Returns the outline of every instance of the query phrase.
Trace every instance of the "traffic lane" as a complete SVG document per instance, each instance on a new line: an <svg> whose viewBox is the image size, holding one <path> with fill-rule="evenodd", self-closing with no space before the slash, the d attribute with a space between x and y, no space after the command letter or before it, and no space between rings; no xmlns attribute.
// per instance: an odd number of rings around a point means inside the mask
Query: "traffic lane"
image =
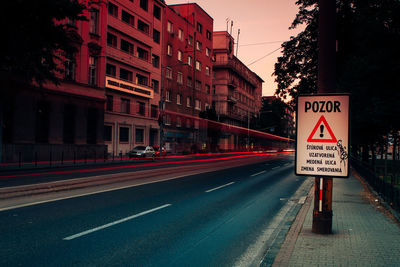
<svg viewBox="0 0 400 267"><path fill-rule="evenodd" d="M142 171L151 169L153 170L197 164L203 165L211 162L226 161L221 158L229 158L228 161L235 160L235 156L231 157L219 157L216 156L212 157L204 157L196 159L190 159L175 161L154 161L142 162L131 164L126 164L114 166L115 165L109 165L98 167L89 167L85 166L78 168L53 169L44 171L37 170L33 172L10 174L6 174L2 173L0 176L0 188L25 185L51 182L56 181L91 177L101 175L108 175L119 174ZM285 154L277 154L265 155L253 154L254 157L261 157L267 160L288 156ZM239 155L237 159L241 159Z"/></svg>
<svg viewBox="0 0 400 267"><path fill-rule="evenodd" d="M191 236L197 241L195 233L202 233L206 232L219 222L209 223L213 217L219 218L225 209L236 206L238 199L243 198L243 194L239 197L230 197L223 201L227 197L219 196L223 199L216 202L212 199L205 198L204 187L214 186L217 184L203 185L202 190L198 190L202 183L196 185L195 181L216 180L220 182L225 182L219 172L216 176L204 177L190 177L187 181L180 179L180 183L176 184L169 182L160 183L158 186L152 185L145 189L145 200L139 189L144 189L143 187L135 190L123 190L117 194L108 193L104 195L66 201L64 205L52 207L54 203L45 205L41 210L30 210L31 214L22 220L26 223L18 228L18 233L22 233L21 240L25 239L27 244L25 248L21 244L10 242L10 244L18 244L14 250L31 251L31 256L27 258L27 263L36 257L32 255L41 255L34 261L39 263L46 259L50 262L58 257L53 257L59 253L69 257L74 254L79 255L80 261L74 256L75 261L69 258L64 262L89 264L92 259L86 252L90 251L103 260L99 263L104 263L108 257L117 260L113 255L120 254L122 248L129 248L126 257L118 256L127 259L134 257L136 262L145 262L146 257L166 248L164 244L157 248L157 244L162 244L158 240L170 240L184 232L190 233L190 229L197 229L193 233L185 236ZM94 233L82 238L72 246L68 246L65 242L60 242L60 235L66 237L61 232L75 232L79 229L88 229L94 225L102 225L119 218L154 207L165 202L157 199L156 195L160 196L165 195L167 199L174 203L173 206L146 216L146 220L140 223L143 218L116 226L98 233ZM41 219L38 215L45 214L44 210L51 213L50 223L40 223ZM243 169L244 173L234 170L230 176L234 178L247 177L248 170ZM211 224L209 228L191 225L193 221ZM189 244L194 242L183 241L180 249L176 250L171 255L183 250ZM178 206L182 206L179 212L172 214L166 211ZM178 197L176 192L182 190L186 192L187 197ZM40 246L32 246L39 235L41 239ZM227 187L219 192L224 192L235 187ZM13 220L19 214L9 214ZM24 252L16 258L24 259ZM18 224L10 221L6 225ZM43 221L47 220L49 216L45 215ZM114 247L118 247L118 251L113 251ZM256 184L253 190L260 187ZM133 222L135 227L129 227ZM174 240L173 244L180 243ZM70 209L71 205L76 208ZM254 182L258 179L253 178Z"/></svg>

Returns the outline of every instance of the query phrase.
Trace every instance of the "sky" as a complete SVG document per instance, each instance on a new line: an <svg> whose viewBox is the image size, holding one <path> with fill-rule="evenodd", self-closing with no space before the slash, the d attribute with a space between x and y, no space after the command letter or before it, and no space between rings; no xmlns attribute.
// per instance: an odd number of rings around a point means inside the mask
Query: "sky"
<svg viewBox="0 0 400 267"><path fill-rule="evenodd" d="M227 19L230 18L228 31L231 32L231 21L233 21L232 35L237 43L238 31L240 28L239 45L237 57L254 72L264 80L263 87L263 96L269 96L274 94L277 86L272 75L274 71L274 65L281 54L280 49L282 42L290 39L290 36L296 36L300 29L288 30L298 11L298 7L295 4L296 0L249 0L245 1L241 0L166 0L167 4L196 3L204 9L214 20L214 31L226 31L227 27ZM237 46L235 44L235 55Z"/></svg>

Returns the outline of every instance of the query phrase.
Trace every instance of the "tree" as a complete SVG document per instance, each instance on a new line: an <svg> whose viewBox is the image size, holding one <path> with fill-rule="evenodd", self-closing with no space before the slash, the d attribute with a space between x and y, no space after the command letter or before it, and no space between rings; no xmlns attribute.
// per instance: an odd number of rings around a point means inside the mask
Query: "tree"
<svg viewBox="0 0 400 267"><path fill-rule="evenodd" d="M33 81L40 85L47 81L58 83L57 73L61 72L56 63L60 51L66 53L76 51L73 41L68 33L68 28L60 22L65 19L74 20L85 20L83 13L85 6L81 4L76 0L40 0L34 1L14 0L12 1L4 1L2 4L3 13L1 19L2 36L4 44L0 52L0 78L2 81L7 80L29 83Z"/></svg>
<svg viewBox="0 0 400 267"><path fill-rule="evenodd" d="M291 109L291 107L279 98L271 99L263 99L263 105L260 111L260 116L258 124L256 129L267 132L275 134L281 136L288 136L293 127L292 126L293 122L290 117L288 113ZM294 138L291 135L290 138Z"/></svg>
<svg viewBox="0 0 400 267"><path fill-rule="evenodd" d="M393 100L400 99L400 94L398 76L400 69L400 25L400 2L395 0L337 0L337 39L338 43L337 62L337 92L347 92L351 94L352 147L362 146L366 152L383 136L391 132L395 133L399 132L400 119L398 115L400 111L400 106ZM304 31L282 44L283 54L275 65L275 74L278 87L275 93L281 97L292 96L294 100L297 95L301 93L317 92L317 59L318 47L317 43L318 7L315 0L298 0L299 12L292 24L291 29L303 23L307 25Z"/></svg>

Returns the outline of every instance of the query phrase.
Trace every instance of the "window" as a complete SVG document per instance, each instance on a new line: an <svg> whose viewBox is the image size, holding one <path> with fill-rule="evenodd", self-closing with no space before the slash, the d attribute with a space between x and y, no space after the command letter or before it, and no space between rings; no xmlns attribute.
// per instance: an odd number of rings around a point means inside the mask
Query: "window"
<svg viewBox="0 0 400 267"><path fill-rule="evenodd" d="M177 53L177 59L180 61L182 61L182 51L178 50Z"/></svg>
<svg viewBox="0 0 400 267"><path fill-rule="evenodd" d="M195 129L199 129L199 120L194 120L194 127Z"/></svg>
<svg viewBox="0 0 400 267"><path fill-rule="evenodd" d="M211 86L206 84L205 86L206 90L206 93L209 94L211 93L210 87Z"/></svg>
<svg viewBox="0 0 400 267"><path fill-rule="evenodd" d="M171 117L168 113L165 118L165 125L171 125Z"/></svg>
<svg viewBox="0 0 400 267"><path fill-rule="evenodd" d="M125 52L133 55L134 48L133 44L123 39L121 39L121 42L120 46L121 50Z"/></svg>
<svg viewBox="0 0 400 267"><path fill-rule="evenodd" d="M196 99L195 102L195 109L197 110L201 110L201 104L200 100Z"/></svg>
<svg viewBox="0 0 400 267"><path fill-rule="evenodd" d="M107 35L107 45L114 47L117 47L117 36L115 36L115 35L108 32Z"/></svg>
<svg viewBox="0 0 400 267"><path fill-rule="evenodd" d="M65 57L64 67L65 67L65 74L64 78L71 81L75 80L75 60L74 53L67 53Z"/></svg>
<svg viewBox="0 0 400 267"><path fill-rule="evenodd" d="M128 143L129 141L129 128L127 127L120 127L119 134L119 142L122 143Z"/></svg>
<svg viewBox="0 0 400 267"><path fill-rule="evenodd" d="M177 103L178 105L182 105L182 98L181 94L177 94Z"/></svg>
<svg viewBox="0 0 400 267"><path fill-rule="evenodd" d="M202 47L202 43L198 41L196 41L196 49L200 51L201 51Z"/></svg>
<svg viewBox="0 0 400 267"><path fill-rule="evenodd" d="M153 67L159 68L160 64L160 57L158 55L152 54L152 63Z"/></svg>
<svg viewBox="0 0 400 267"><path fill-rule="evenodd" d="M90 9L90 28L90 33L93 34L98 34L98 27L99 11L96 9Z"/></svg>
<svg viewBox="0 0 400 267"><path fill-rule="evenodd" d="M73 144L75 140L75 136L76 118L76 106L72 104L65 104L64 108L63 119L63 142L66 144ZM42 114L42 113L43 112L39 113Z"/></svg>
<svg viewBox="0 0 400 267"><path fill-rule="evenodd" d="M149 34L149 25L144 22L140 20L138 20L138 24L137 26L138 30L139 30L146 34Z"/></svg>
<svg viewBox="0 0 400 267"><path fill-rule="evenodd" d="M182 41L184 37L183 35L183 31L184 30L180 29L178 31L178 36L179 40L181 40Z"/></svg>
<svg viewBox="0 0 400 267"><path fill-rule="evenodd" d="M209 76L210 74L210 68L211 67L207 66L205 68L206 75Z"/></svg>
<svg viewBox="0 0 400 267"><path fill-rule="evenodd" d="M166 67L166 78L168 79L172 79L172 69L168 67L167 69Z"/></svg>
<svg viewBox="0 0 400 267"><path fill-rule="evenodd" d="M148 0L140 0L140 7L146 11L148 10Z"/></svg>
<svg viewBox="0 0 400 267"><path fill-rule="evenodd" d="M193 36L189 35L188 42L188 43L191 47L193 44Z"/></svg>
<svg viewBox="0 0 400 267"><path fill-rule="evenodd" d="M98 110L95 108L88 108L87 111L87 123L86 140L87 144L96 144L97 142L97 126Z"/></svg>
<svg viewBox="0 0 400 267"><path fill-rule="evenodd" d="M111 95L106 95L106 111L113 111L113 96Z"/></svg>
<svg viewBox="0 0 400 267"><path fill-rule="evenodd" d="M145 103L140 101L138 101L137 104L137 114L142 115L140 116L145 116Z"/></svg>
<svg viewBox="0 0 400 267"><path fill-rule="evenodd" d="M186 100L186 105L187 107L191 107L191 97L187 97Z"/></svg>
<svg viewBox="0 0 400 267"><path fill-rule="evenodd" d="M134 26L134 16L133 16L124 10L122 10L121 19L124 22L132 26Z"/></svg>
<svg viewBox="0 0 400 267"><path fill-rule="evenodd" d="M201 71L201 62L200 61L196 61L196 70Z"/></svg>
<svg viewBox="0 0 400 267"><path fill-rule="evenodd" d="M144 129L136 128L135 131L135 143L139 143L143 144L144 142Z"/></svg>
<svg viewBox="0 0 400 267"><path fill-rule="evenodd" d="M170 90L166 90L166 97L165 101L170 102L171 100L171 94Z"/></svg>
<svg viewBox="0 0 400 267"><path fill-rule="evenodd" d="M169 21L167 23L167 30L169 33L173 33L173 23Z"/></svg>
<svg viewBox="0 0 400 267"><path fill-rule="evenodd" d="M93 56L89 56L89 76L88 81L89 85L94 86L98 85L97 84L97 79L96 75L97 69L97 58Z"/></svg>
<svg viewBox="0 0 400 267"><path fill-rule="evenodd" d="M193 62L193 60L191 56L188 56L188 65L191 66L192 66Z"/></svg>
<svg viewBox="0 0 400 267"><path fill-rule="evenodd" d="M148 78L145 76L138 74L136 74L136 84L146 86L148 86Z"/></svg>
<svg viewBox="0 0 400 267"><path fill-rule="evenodd" d="M157 118L158 114L158 106L156 105L151 105L151 117L153 118Z"/></svg>
<svg viewBox="0 0 400 267"><path fill-rule="evenodd" d="M109 142L113 141L112 140L112 126L106 125L104 125L104 141Z"/></svg>
<svg viewBox="0 0 400 267"><path fill-rule="evenodd" d="M115 5L109 2L108 5L108 14L109 14L115 17L118 17L118 7Z"/></svg>
<svg viewBox="0 0 400 267"><path fill-rule="evenodd" d="M200 33L202 33L202 23L201 25L198 21L197 24L197 31Z"/></svg>
<svg viewBox="0 0 400 267"><path fill-rule="evenodd" d="M176 127L181 127L182 126L181 117L177 116L176 119Z"/></svg>
<svg viewBox="0 0 400 267"><path fill-rule="evenodd" d="M121 68L120 69L120 79L127 81L132 82L133 78L133 75L131 71Z"/></svg>
<svg viewBox="0 0 400 267"><path fill-rule="evenodd" d="M152 79L152 87L154 91L154 93L159 93L159 81Z"/></svg>
<svg viewBox="0 0 400 267"><path fill-rule="evenodd" d="M169 43L167 46L167 54L168 56L172 56L172 47Z"/></svg>
<svg viewBox="0 0 400 267"><path fill-rule="evenodd" d="M211 52L210 48L206 47L206 52L205 52L207 57L209 57L211 53Z"/></svg>
<svg viewBox="0 0 400 267"><path fill-rule="evenodd" d="M191 128L192 126L191 125L191 121L192 120L188 119L186 121L186 126L187 128Z"/></svg>
<svg viewBox="0 0 400 267"><path fill-rule="evenodd" d="M177 83L179 84L183 84L183 73L181 72L177 72Z"/></svg>
<svg viewBox="0 0 400 267"><path fill-rule="evenodd" d="M188 87L192 87L192 79L189 75L187 78L187 85Z"/></svg>
<svg viewBox="0 0 400 267"><path fill-rule="evenodd" d="M210 31L208 29L206 32L206 38L209 40L211 40L211 36L212 36Z"/></svg>
<svg viewBox="0 0 400 267"><path fill-rule="evenodd" d="M154 29L153 30L153 41L159 44L160 44L160 32L158 30Z"/></svg>
<svg viewBox="0 0 400 267"><path fill-rule="evenodd" d="M208 103L205 103L205 110L209 110L210 108L210 107Z"/></svg>
<svg viewBox="0 0 400 267"><path fill-rule="evenodd" d="M121 107L121 113L129 114L130 112L130 101L129 99L121 98L121 104L120 109Z"/></svg>
<svg viewBox="0 0 400 267"><path fill-rule="evenodd" d="M159 6L155 5L154 4L153 12L153 16L159 20L161 19L161 8Z"/></svg>
<svg viewBox="0 0 400 267"><path fill-rule="evenodd" d="M143 60L148 61L149 53L148 51L140 47L137 47L137 57Z"/></svg>
<svg viewBox="0 0 400 267"><path fill-rule="evenodd" d="M195 85L195 89L200 91L202 86L201 85L201 81L197 80L196 79Z"/></svg>
<svg viewBox="0 0 400 267"><path fill-rule="evenodd" d="M116 77L116 66L108 63L106 65L106 75L114 77Z"/></svg>

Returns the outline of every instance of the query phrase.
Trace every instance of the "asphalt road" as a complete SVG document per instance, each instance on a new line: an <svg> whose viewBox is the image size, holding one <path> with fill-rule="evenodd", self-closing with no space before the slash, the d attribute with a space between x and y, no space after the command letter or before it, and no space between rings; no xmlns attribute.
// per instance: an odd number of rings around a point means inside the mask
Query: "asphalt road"
<svg viewBox="0 0 400 267"><path fill-rule="evenodd" d="M264 161L238 167L227 165L226 169L161 182L153 183L90 195L44 203L0 212L0 266L222 266L247 265L253 263L274 241L270 233L274 232L278 226L286 225L290 209L297 205L298 198L305 195L310 187L303 189L305 179L297 177L293 174L293 156L286 155L268 158ZM268 242L258 242L262 235ZM254 246L259 243L260 249Z"/></svg>

